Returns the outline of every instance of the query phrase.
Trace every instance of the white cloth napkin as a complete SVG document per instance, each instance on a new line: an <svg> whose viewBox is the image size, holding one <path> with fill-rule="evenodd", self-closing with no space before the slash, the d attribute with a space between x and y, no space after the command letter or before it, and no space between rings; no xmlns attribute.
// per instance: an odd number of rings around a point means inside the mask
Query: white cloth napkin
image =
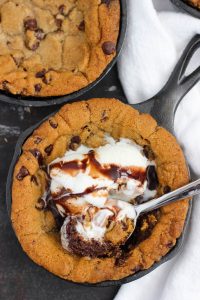
<svg viewBox="0 0 200 300"><path fill-rule="evenodd" d="M127 98L130 103L137 103L145 100L153 96L160 90L167 80L185 46L196 33L200 33L200 20L186 14L180 12L172 6L169 0L128 0L128 31L123 51L118 64L119 75ZM114 300L189 300L200 300L200 286L199 282L200 266L200 197L194 203L189 235L181 253L171 261L165 264L146 276L134 282L122 286ZM198 84L184 99L180 105L176 114L175 121L175 131L178 139L194 172L200 176L200 84ZM200 64L200 55L199 51L191 62L188 72L192 70Z"/></svg>

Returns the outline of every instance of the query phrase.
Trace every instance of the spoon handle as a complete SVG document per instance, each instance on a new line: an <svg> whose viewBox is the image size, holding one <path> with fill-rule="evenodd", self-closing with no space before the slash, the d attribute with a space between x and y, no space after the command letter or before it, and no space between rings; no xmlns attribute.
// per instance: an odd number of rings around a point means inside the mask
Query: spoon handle
<svg viewBox="0 0 200 300"><path fill-rule="evenodd" d="M136 206L135 208L138 215L143 213L148 212L161 207L165 205L169 204L178 200L180 200L200 194L200 179L197 180L186 185L160 197L141 204Z"/></svg>

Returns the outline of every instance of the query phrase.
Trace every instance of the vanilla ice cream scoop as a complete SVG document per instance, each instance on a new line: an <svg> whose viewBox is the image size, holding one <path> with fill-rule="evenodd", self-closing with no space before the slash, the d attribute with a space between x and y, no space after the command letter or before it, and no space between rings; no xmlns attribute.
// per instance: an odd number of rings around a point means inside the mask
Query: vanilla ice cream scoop
<svg viewBox="0 0 200 300"><path fill-rule="evenodd" d="M115 192L133 199L139 195L143 195L147 187L146 172L148 166L153 163L147 159L143 153L143 148L128 139L121 139L117 141L109 137L107 140L107 144L96 149L92 149L82 145L75 151L67 151L64 157L54 160L49 166L49 173L51 180L50 190L53 195L59 194L61 190L66 189L64 196L71 195L78 195L82 194L86 195L88 190L107 189L113 196Z"/></svg>
<svg viewBox="0 0 200 300"><path fill-rule="evenodd" d="M148 201L148 195L153 198L156 194L156 188L150 190L148 186L148 168L155 168L155 162L150 160L144 155L143 148L132 141L124 138L117 140L107 136L104 145L94 149L82 145L77 149L67 151L64 156L53 161L48 167L48 174L50 178L50 195L56 206L59 213L65 220L61 230L61 239L63 247L67 250L80 255L87 255L89 250L91 256L107 255L112 252L115 247L123 244L133 230L135 225L134 221L136 216L134 208L129 202L134 200L136 197L141 196Z"/></svg>

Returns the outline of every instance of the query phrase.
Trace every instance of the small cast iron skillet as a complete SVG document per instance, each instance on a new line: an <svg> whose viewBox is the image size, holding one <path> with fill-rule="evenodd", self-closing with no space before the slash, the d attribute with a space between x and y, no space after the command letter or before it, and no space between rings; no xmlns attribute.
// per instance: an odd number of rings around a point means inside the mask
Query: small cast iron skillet
<svg viewBox="0 0 200 300"><path fill-rule="evenodd" d="M0 91L0 101L6 102L7 103L25 106L39 107L56 105L60 104L65 103L78 97L79 97L93 88L106 76L113 67L115 64L121 51L125 37L127 25L127 13L126 0L121 0L120 3L121 10L120 23L120 30L117 45L116 51L116 55L103 72L95 81L91 83L87 86L73 93L64 96L52 97L33 97L17 95L13 95L3 91Z"/></svg>
<svg viewBox="0 0 200 300"><path fill-rule="evenodd" d="M149 113L157 120L158 124L162 126L173 133L175 111L182 99L189 91L200 79L200 67L199 67L187 77L184 75L191 58L195 52L200 46L200 35L196 35L190 42L183 53L170 78L162 90L154 97L148 100L143 103L131 106L142 112ZM119 285L133 281L142 277L151 272L159 266L174 257L179 251L184 241L186 235L192 207L192 203L190 200L190 205L182 234L181 235L173 249L158 262L153 265L152 267L147 270L140 271L133 275L131 275L120 280L113 281L106 281L95 284L86 284L84 285L101 286L108 286ZM51 116L48 116L39 123L22 133L16 145L15 152L9 171L6 188L6 199L8 212L10 217L11 212L12 196L11 197L13 173L16 163L21 153L22 146L26 140L38 126Z"/></svg>
<svg viewBox="0 0 200 300"><path fill-rule="evenodd" d="M185 0L171 0L172 3L179 8L194 16L198 18L200 18L200 10L197 8L193 6Z"/></svg>

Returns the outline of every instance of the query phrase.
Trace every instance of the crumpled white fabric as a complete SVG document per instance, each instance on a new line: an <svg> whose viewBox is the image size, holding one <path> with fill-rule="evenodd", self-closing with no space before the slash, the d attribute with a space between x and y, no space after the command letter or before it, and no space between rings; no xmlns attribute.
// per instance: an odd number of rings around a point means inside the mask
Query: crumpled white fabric
<svg viewBox="0 0 200 300"><path fill-rule="evenodd" d="M200 20L182 12L177 9L167 0L127 0L128 4L128 31L124 47L118 63L119 76L127 98L130 103L136 103L141 102L155 95L163 86L169 77L183 50L189 41L196 33L200 33ZM200 300L200 284L199 280L200 268L200 197L194 203L190 227L186 242L180 254L171 261L165 264L146 276L134 282L122 286L114 300L184 300ZM200 84L197 84L182 101L177 111L175 119L175 130L176 136L183 148L187 159L191 167L196 174L200 176ZM200 51L192 59L188 72L200 65Z"/></svg>

